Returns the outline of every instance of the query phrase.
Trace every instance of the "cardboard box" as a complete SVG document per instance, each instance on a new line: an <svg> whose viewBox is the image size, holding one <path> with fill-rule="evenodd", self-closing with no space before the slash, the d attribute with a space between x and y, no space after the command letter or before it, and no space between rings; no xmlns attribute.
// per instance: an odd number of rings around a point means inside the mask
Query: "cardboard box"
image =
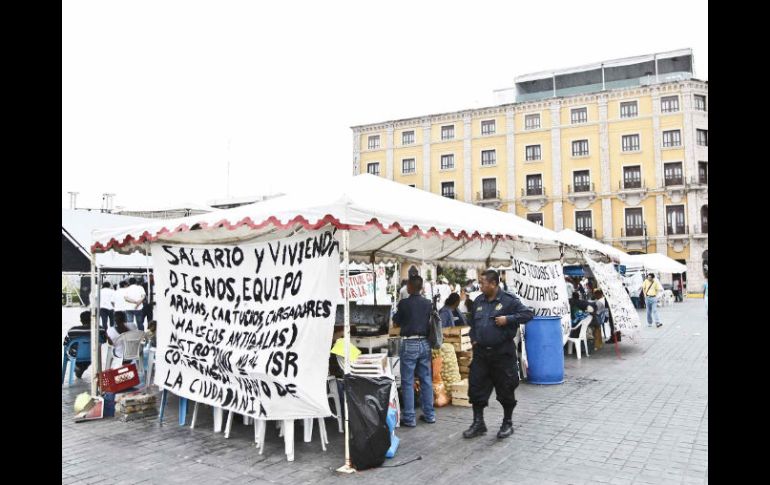
<svg viewBox="0 0 770 485"><path fill-rule="evenodd" d="M456 355L459 361L460 358L472 358L473 354L472 350L468 351L458 351L457 350Z"/></svg>
<svg viewBox="0 0 770 485"><path fill-rule="evenodd" d="M472 349L472 345L469 340L466 342L459 343L453 342L447 342L449 343L453 346L456 352L461 351L467 351Z"/></svg>

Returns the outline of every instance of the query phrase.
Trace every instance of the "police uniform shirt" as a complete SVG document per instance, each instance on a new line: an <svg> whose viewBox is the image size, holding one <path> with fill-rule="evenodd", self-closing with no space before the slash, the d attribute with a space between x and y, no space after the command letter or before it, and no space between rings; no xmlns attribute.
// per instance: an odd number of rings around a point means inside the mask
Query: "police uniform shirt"
<svg viewBox="0 0 770 485"><path fill-rule="evenodd" d="M533 312L516 297L498 288L495 298L490 302L484 294L477 297L472 305L470 322L471 328L470 333L471 341L475 342L484 347L496 347L508 342L512 342L518 328L517 324L529 321L534 316ZM497 316L506 316L507 324L503 326L497 326L494 320Z"/></svg>

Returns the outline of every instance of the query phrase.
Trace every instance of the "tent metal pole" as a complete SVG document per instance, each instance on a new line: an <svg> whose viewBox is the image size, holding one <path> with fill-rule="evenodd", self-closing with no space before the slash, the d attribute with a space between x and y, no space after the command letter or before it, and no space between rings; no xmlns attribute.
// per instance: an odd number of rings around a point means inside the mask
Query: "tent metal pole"
<svg viewBox="0 0 770 485"><path fill-rule="evenodd" d="M100 267L97 267L97 279L96 302L97 335L100 324L101 298L101 291L104 276ZM94 373L98 375L102 370L101 361L102 363L101 352L101 343L97 343L97 360L92 362L92 369Z"/></svg>
<svg viewBox="0 0 770 485"><path fill-rule="evenodd" d="M345 358L345 366L344 373L346 377L350 374L350 311L349 306L350 302L349 293L349 230L342 230L342 235L344 274L344 336ZM347 388L344 394L345 424L345 464L335 471L342 473L354 473L355 469L351 467L349 443L349 415L347 395Z"/></svg>
<svg viewBox="0 0 770 485"><path fill-rule="evenodd" d="M97 385L98 379L97 368L99 339L97 317L96 294L98 294L96 287L96 255L92 250L91 257L91 292L90 299L91 321L91 361L92 365L91 388L91 396L97 397Z"/></svg>

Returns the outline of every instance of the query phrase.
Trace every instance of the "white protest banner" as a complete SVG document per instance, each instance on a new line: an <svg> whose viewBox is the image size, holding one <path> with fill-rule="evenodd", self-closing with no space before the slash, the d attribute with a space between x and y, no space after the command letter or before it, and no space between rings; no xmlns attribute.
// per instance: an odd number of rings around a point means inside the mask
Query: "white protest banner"
<svg viewBox="0 0 770 485"><path fill-rule="evenodd" d="M586 256L585 258L597 282L608 302L616 331L620 331L622 336L634 339L638 336L641 328L639 317L625 289L621 277L612 264L606 264L593 261L590 257Z"/></svg>
<svg viewBox="0 0 770 485"><path fill-rule="evenodd" d="M570 328L570 309L562 266L560 262L548 263L540 263L528 261L520 258L512 257L512 268L510 272L513 280L508 286L521 300L523 304L532 308L536 316L562 316L562 325L563 333L567 333Z"/></svg>
<svg viewBox="0 0 770 485"><path fill-rule="evenodd" d="M312 231L299 236L261 243L206 245L152 244L152 250L158 294L157 307L157 365L155 384L180 396L242 414L271 419L294 419L331 415L325 391L336 307L338 302L339 244L331 231Z"/></svg>
<svg viewBox="0 0 770 485"><path fill-rule="evenodd" d="M364 299L374 295L375 277L375 273L369 272L363 272L358 274L349 276L349 298L355 300ZM377 292L378 296L383 296L387 295L386 289L387 285L385 267L376 268ZM340 298L344 298L344 275L340 275L339 281L340 289Z"/></svg>

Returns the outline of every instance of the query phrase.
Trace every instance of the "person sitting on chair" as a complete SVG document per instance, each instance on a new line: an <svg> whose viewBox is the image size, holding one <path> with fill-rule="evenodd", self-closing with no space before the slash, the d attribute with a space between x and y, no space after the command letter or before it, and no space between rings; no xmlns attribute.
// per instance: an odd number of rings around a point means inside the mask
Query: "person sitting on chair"
<svg viewBox="0 0 770 485"><path fill-rule="evenodd" d="M132 330L137 330L137 326L135 322L126 322L126 312L120 311L115 312L115 326L109 328L107 332L107 339L109 344L113 346L113 355L122 361L124 348L122 342L119 341L117 346L115 342L121 334L122 334ZM123 361L124 365L130 363L127 361Z"/></svg>
<svg viewBox="0 0 770 485"><path fill-rule="evenodd" d="M457 293L451 293L446 299L443 306L439 312L442 327L464 326L466 323L462 314L458 310L461 302L460 297Z"/></svg>
<svg viewBox="0 0 770 485"><path fill-rule="evenodd" d="M91 337L91 311L84 311L80 313L80 325L72 327L69 330L63 341L63 346L66 347L73 338L86 336ZM75 374L78 379L80 379L85 371L91 364L90 360L86 361L80 361L76 362ZM78 345L76 342L69 350L69 355L73 357L77 357ZM103 329L99 329L100 343L104 343L105 339L105 333Z"/></svg>

